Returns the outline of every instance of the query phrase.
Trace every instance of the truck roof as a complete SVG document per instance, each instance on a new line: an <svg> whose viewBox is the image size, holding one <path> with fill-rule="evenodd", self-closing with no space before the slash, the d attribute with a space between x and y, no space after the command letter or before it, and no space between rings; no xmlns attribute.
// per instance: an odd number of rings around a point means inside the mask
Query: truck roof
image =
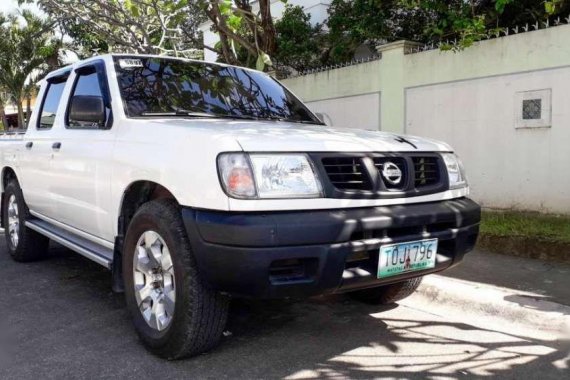
<svg viewBox="0 0 570 380"><path fill-rule="evenodd" d="M192 59L180 57L176 57L161 55L130 53L112 53L108 54L99 55L81 60L48 73L44 79L48 79L52 77L56 77L92 61L104 59L102 60L112 59L116 57L131 57L152 58L171 59L202 64L213 65L227 67L234 67L250 71L257 71L249 68L215 62L208 62L201 60Z"/></svg>

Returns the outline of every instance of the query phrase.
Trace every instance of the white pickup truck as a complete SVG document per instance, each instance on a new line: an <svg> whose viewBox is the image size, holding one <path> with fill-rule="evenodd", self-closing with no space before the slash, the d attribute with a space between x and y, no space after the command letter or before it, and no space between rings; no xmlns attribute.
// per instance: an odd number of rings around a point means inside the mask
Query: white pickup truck
<svg viewBox="0 0 570 380"><path fill-rule="evenodd" d="M163 358L174 359L198 354L215 346L224 332L230 296L265 298L297 297L346 292L368 302L391 303L410 295L419 285L422 276L454 266L476 245L481 208L467 197L469 192L462 164L447 144L431 140L372 131L327 128L304 104L272 77L257 71L224 65L154 56L130 55L97 56L51 73L42 81L37 104L25 134L0 140L2 215L7 250L16 262L42 258L51 239L112 270L113 289L124 292L136 330L147 348Z"/></svg>

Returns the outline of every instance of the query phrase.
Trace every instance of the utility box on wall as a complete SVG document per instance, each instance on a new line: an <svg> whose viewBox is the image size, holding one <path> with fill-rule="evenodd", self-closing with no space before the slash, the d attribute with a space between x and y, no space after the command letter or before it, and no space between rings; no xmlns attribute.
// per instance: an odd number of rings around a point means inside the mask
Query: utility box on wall
<svg viewBox="0 0 570 380"><path fill-rule="evenodd" d="M515 96L515 128L547 128L552 126L552 89L544 89L541 90L517 92Z"/></svg>

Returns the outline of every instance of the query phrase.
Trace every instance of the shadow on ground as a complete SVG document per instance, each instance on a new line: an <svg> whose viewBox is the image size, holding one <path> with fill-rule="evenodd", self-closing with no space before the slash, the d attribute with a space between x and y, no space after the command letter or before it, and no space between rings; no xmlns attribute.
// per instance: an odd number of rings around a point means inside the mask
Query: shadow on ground
<svg viewBox="0 0 570 380"><path fill-rule="evenodd" d="M511 378L561 378L570 372L570 357L567 342L551 342L531 340L525 337L476 327L409 307L382 307L360 304L344 296L323 297L304 301L255 301L237 300L233 302L228 329L230 333L215 351L192 359L167 363L148 354L140 344L131 326L122 297L111 292L111 273L60 247L52 248L49 258L41 262L29 264L16 264L9 260L2 245L0 257L0 273L3 295L0 299L0 379L11 379L116 377L121 378L276 378L343 377L360 378L383 377L430 378L441 376L456 378L476 376L495 376Z"/></svg>

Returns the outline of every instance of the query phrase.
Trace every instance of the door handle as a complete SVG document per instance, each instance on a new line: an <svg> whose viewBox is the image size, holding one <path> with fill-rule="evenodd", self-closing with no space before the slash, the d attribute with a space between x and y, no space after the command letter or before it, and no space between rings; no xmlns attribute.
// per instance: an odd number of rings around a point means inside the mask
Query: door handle
<svg viewBox="0 0 570 380"><path fill-rule="evenodd" d="M31 149L33 146L33 142L29 141L31 142L27 142L25 145L25 146L27 149Z"/></svg>
<svg viewBox="0 0 570 380"><path fill-rule="evenodd" d="M54 142L52 145L52 149L57 150L59 150L60 149L62 144L60 143L62 142Z"/></svg>

